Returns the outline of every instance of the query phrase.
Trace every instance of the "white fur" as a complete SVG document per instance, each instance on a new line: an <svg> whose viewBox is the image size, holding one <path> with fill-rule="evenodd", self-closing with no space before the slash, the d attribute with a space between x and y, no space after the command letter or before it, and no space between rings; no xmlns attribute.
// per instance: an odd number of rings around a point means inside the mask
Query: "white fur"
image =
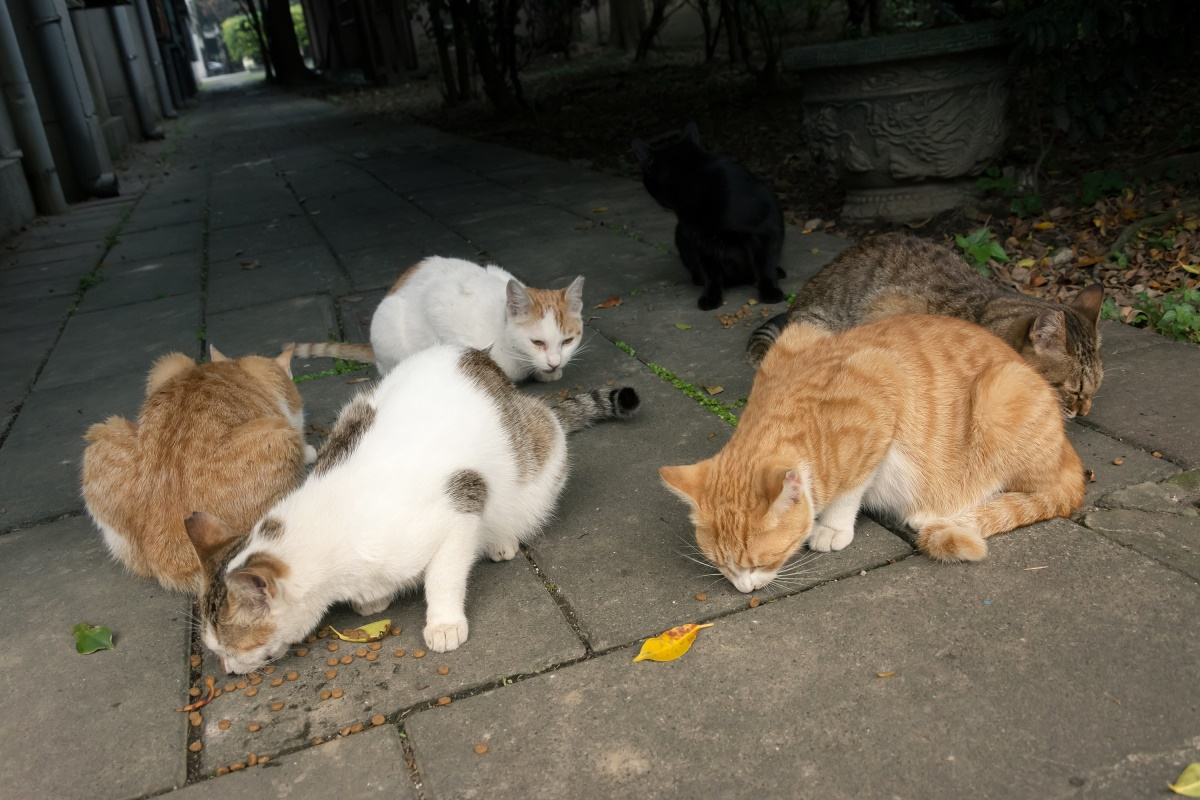
<svg viewBox="0 0 1200 800"><path fill-rule="evenodd" d="M459 258L430 257L421 262L396 292L385 297L376 310L371 322L371 342L380 375L386 375L407 356L440 342L465 345L478 349L491 348L491 356L514 382L533 375L542 381L561 378L561 370L580 343L580 336L566 337L550 313L538 321L509 313L506 290L509 282L517 279L496 264L483 267ZM582 308L582 276L572 286L577 314ZM544 343L544 348L533 345L534 340ZM574 338L564 345L565 338Z"/></svg>
<svg viewBox="0 0 1200 800"><path fill-rule="evenodd" d="M521 478L495 402L457 368L462 348L440 344L417 353L383 378L369 400L376 412L372 424L347 459L322 474L311 473L305 483L266 514L283 522L283 535L276 539L262 539L255 528L244 551L229 564L234 572L252 553L266 552L284 562L290 571L268 603L275 631L267 645L251 653L229 654L205 631L206 644L218 654L231 672L246 672L283 653L290 642L299 641L318 624L330 604L349 600L361 614L384 609L396 594L424 580L427 600L426 646L437 651L453 650L467 639L468 626L464 611L468 573L479 554L511 559L521 542L535 535L551 513L567 475L566 436L553 412L537 403L558 433L542 472ZM448 478L463 468L477 471L487 484L487 499L482 515L455 512L447 492Z"/></svg>

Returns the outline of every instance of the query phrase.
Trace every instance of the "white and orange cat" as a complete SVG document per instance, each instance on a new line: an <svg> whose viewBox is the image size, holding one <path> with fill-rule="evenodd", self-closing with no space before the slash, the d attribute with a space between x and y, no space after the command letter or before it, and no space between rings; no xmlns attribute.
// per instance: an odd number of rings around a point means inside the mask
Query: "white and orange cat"
<svg viewBox="0 0 1200 800"><path fill-rule="evenodd" d="M659 469L667 486L690 505L699 549L742 593L766 587L803 542L816 551L841 550L851 543L860 506L898 519L917 531L919 547L938 561L981 560L987 553L987 537L1078 509L1085 492L1083 467L1066 436L1055 392L1009 345L977 325L945 317L902 315L832 335L810 324L789 324L766 355L734 435L718 455L696 464Z"/></svg>
<svg viewBox="0 0 1200 800"><path fill-rule="evenodd" d="M370 346L350 343L303 343L295 345L295 357L324 356L376 363L381 375L385 375L407 356L438 343L458 344L479 349L489 348L490 355L512 381L532 377L543 382L557 380L581 341L584 276L579 276L565 289L551 290L528 287L496 264L481 266L466 260L434 256L425 259L401 274L371 318Z"/></svg>
<svg viewBox="0 0 1200 800"><path fill-rule="evenodd" d="M202 639L230 672L249 672L278 657L314 628L332 603L349 602L359 615L383 611L396 595L423 582L428 605L423 637L428 648L440 652L456 649L469 638L465 606L469 574L476 559L483 554L496 561L512 559L550 516L568 474L566 433L605 419L626 419L638 408L638 394L630 387L597 390L567 398L553 409L517 389L485 351L438 344L416 354L344 406L305 483L266 512L246 537L209 513L189 517L187 531L212 577L200 606Z"/></svg>
<svg viewBox="0 0 1200 800"><path fill-rule="evenodd" d="M145 400L136 424L116 415L88 429L82 469L82 489L86 505L112 555L137 575L156 578L165 588L199 594L205 585L203 567L185 531L184 520L196 509L218 514L244 531L303 478L306 463L315 460L315 450L304 442L301 398L291 378L289 349L275 359L252 356L230 361L213 346L210 363L198 364L179 352L160 357L148 374Z"/></svg>

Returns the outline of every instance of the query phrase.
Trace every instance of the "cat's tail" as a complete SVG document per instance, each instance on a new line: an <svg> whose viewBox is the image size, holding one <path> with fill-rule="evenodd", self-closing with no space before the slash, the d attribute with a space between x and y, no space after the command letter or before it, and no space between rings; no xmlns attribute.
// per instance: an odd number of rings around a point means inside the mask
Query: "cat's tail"
<svg viewBox="0 0 1200 800"><path fill-rule="evenodd" d="M788 322L788 316L786 312L777 315L769 319L753 331L747 344L746 353L746 361L757 370L760 366L767 352L777 339Z"/></svg>
<svg viewBox="0 0 1200 800"><path fill-rule="evenodd" d="M284 349L290 346L294 348L292 358L327 357L355 361L363 363L375 363L376 359L373 349L370 345L342 342L328 342L324 343L297 343L284 345Z"/></svg>
<svg viewBox="0 0 1200 800"><path fill-rule="evenodd" d="M613 419L627 419L633 416L640 407L640 399L635 389L630 386L611 389L593 389L586 393L568 397L552 409L562 425L564 430L569 433L589 426L597 422Z"/></svg>

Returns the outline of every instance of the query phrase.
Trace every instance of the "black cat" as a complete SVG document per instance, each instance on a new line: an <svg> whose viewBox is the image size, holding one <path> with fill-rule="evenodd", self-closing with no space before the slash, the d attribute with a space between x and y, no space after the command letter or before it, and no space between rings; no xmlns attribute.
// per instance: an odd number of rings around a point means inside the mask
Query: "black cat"
<svg viewBox="0 0 1200 800"><path fill-rule="evenodd" d="M779 287L779 279L786 276L779 264L784 232L781 208L768 186L736 163L702 150L696 123L687 124L678 142L657 150L638 138L632 143L643 172L644 185L654 199L677 216L675 244L695 284L705 287L697 305L705 311L721 306L723 287L741 284L757 285L762 303L779 303L786 297Z"/></svg>

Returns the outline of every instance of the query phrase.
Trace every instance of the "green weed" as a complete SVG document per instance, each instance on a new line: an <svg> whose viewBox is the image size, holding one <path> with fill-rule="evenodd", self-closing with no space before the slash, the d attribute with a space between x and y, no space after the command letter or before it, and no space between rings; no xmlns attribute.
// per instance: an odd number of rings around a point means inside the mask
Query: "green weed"
<svg viewBox="0 0 1200 800"><path fill-rule="evenodd" d="M1178 341L1188 341L1200 343L1200 289L1186 289L1181 287L1173 290L1157 298L1150 298L1146 292L1138 293L1139 302L1133 304L1138 313L1130 323L1144 321L1147 325L1168 338Z"/></svg>
<svg viewBox="0 0 1200 800"><path fill-rule="evenodd" d="M985 227L967 236L956 235L956 242L969 266L984 275L991 274L988 265L989 260L994 260L1000 262L1008 262L1010 258L999 243L991 241L991 228Z"/></svg>
<svg viewBox="0 0 1200 800"><path fill-rule="evenodd" d="M307 381L319 378L326 377L349 374L367 369L371 365L351 360L336 359L333 368L320 372L293 377L293 382L298 384Z"/></svg>

